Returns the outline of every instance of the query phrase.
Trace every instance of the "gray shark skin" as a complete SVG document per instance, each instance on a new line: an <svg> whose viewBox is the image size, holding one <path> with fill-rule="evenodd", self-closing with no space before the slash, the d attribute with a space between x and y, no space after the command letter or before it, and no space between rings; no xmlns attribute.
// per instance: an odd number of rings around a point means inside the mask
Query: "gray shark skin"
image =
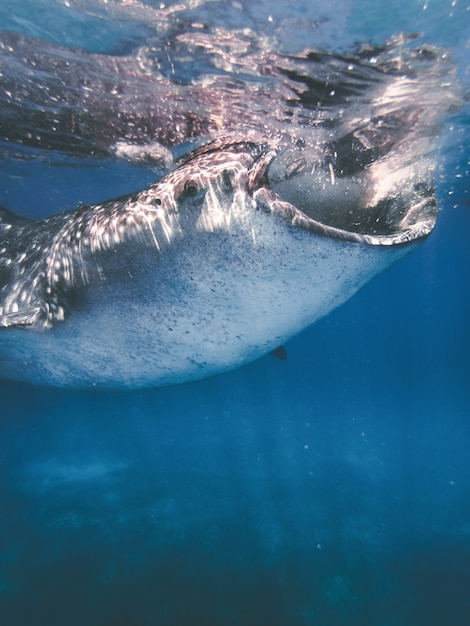
<svg viewBox="0 0 470 626"><path fill-rule="evenodd" d="M369 52L349 58L311 52L300 57L268 58L259 51L243 58L245 72L263 70L273 79L277 89L256 90L250 104L249 91L231 90L220 76L201 92L197 84L186 85L188 101L175 83L161 82L179 98L161 98L159 111L166 114L124 136L128 145L154 140L165 149L208 133L213 139L188 154L158 182L144 190L105 203L35 221L17 217L5 209L0 212L0 376L38 383L73 387L136 388L189 382L235 368L266 354L347 300L363 285L427 237L436 224L437 208L432 180L435 163L434 146L441 118L457 104L455 91L443 77L443 54L422 48L409 51L384 46L380 62ZM85 103L79 89L51 94L54 75L70 69L70 58L51 65L55 73L40 96L56 103L57 111L30 101L34 88L23 89L23 102L6 95L10 106L0 114L11 118L11 145L26 143L22 111L35 109L47 149L54 149L70 135L72 148L107 149L129 123L129 98L117 89L110 90L111 110L95 89ZM119 120L117 125L98 122L93 133L81 119L69 120L58 134L47 128L55 114L57 124L75 110L91 117L95 108ZM178 112L197 92L203 100L191 125L177 125ZM111 71L114 60L102 59L95 72ZM201 37L198 44L213 49L214 40ZM159 131L171 123L181 136ZM129 90L136 84L124 81Z"/></svg>

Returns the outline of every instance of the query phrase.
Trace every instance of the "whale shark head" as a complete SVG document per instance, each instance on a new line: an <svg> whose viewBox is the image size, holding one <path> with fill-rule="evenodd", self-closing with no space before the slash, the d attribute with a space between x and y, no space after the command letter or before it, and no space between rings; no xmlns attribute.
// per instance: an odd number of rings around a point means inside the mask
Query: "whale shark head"
<svg viewBox="0 0 470 626"><path fill-rule="evenodd" d="M257 137L245 140L222 138L198 149L182 160L178 168L152 189L161 207L165 196L166 203L175 207L179 215L190 214L204 224L204 228L213 230L223 225L227 228L236 206L251 210L260 210L284 218L291 226L325 237L364 245L390 247L416 243L429 235L435 226L438 212L432 179L434 160L422 154L413 154L413 161L403 158L403 147L397 141L390 145L386 143L391 127L400 128L400 135L409 138L403 129L410 121L408 116L395 113L388 118L369 120L368 129L362 128L339 141L306 145L300 141L293 143L270 141ZM375 145L373 150L362 137L369 136L372 128L375 134Z"/></svg>

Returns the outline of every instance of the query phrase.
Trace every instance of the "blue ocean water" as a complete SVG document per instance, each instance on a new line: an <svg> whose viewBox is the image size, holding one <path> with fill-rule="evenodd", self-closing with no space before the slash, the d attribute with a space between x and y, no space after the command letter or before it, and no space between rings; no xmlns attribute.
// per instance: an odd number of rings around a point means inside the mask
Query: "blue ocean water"
<svg viewBox="0 0 470 626"><path fill-rule="evenodd" d="M468 271L470 113L466 104L447 121L440 148L437 190L442 211L434 234L417 250L375 280L343 306L287 344L287 361L266 357L238 371L181 387L121 393L60 390L0 380L0 624L7 626L149 626L160 625L465 626L470 623L470 458L470 357ZM248 20L287 20L292 29L285 37L284 47L318 46L342 50L355 41L381 41L397 32L423 31L425 40L450 48L465 92L469 84L470 10L464 1L353 1L330 3L263 3L244 9ZM38 217L76 206L78 202L97 202L144 186L156 178L153 169L99 158L82 166L69 157L44 155L29 160L5 154L0 173L0 203L26 216ZM1 0L2 28L106 54L126 53L152 30L152 3L31 0L23 3ZM220 19L210 4L200 3L200 19ZM309 30L309 18L320 26Z"/></svg>

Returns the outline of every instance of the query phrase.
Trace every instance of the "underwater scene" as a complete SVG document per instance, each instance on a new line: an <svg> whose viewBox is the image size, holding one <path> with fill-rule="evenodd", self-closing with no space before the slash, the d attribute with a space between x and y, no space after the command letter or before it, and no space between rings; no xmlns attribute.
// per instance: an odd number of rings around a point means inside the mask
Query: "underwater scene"
<svg viewBox="0 0 470 626"><path fill-rule="evenodd" d="M0 626L468 626L470 622L470 245L470 4L462 0L293 0L181 0L0 0Z"/></svg>

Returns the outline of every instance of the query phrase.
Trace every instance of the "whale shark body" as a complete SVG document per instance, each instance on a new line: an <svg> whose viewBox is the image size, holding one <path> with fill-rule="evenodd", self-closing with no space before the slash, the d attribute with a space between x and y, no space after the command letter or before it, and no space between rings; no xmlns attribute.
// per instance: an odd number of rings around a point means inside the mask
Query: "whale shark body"
<svg viewBox="0 0 470 626"><path fill-rule="evenodd" d="M435 164L432 152L438 121L455 101L428 57L425 69L403 68L403 57L393 66L388 53L380 68L357 58L321 57L322 72L352 75L336 95L322 87L325 106L312 106L312 79L289 68L278 69L278 75L298 84L305 76L295 104L309 119L282 127L285 109L271 120L246 119L206 139L215 115L202 113L200 145L183 157L163 178L146 189L115 200L38 220L28 220L0 210L0 374L5 377L52 385L79 387L132 388L174 384L199 379L238 367L273 350L352 296L360 287L428 236L438 216L432 177ZM313 53L294 63L320 62Z"/></svg>

